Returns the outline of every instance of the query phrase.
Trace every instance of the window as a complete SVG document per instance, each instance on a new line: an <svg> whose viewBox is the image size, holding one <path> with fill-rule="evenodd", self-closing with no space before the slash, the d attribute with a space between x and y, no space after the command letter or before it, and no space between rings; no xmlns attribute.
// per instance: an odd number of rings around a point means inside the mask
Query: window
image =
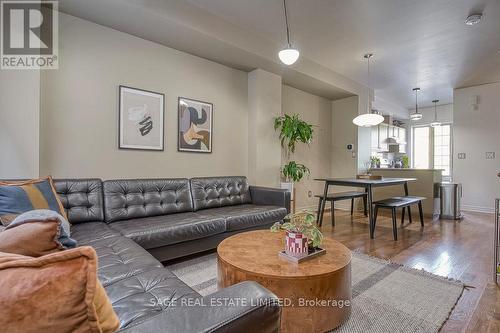
<svg viewBox="0 0 500 333"><path fill-rule="evenodd" d="M413 168L426 169L430 168L430 127L414 127L413 130L413 160Z"/></svg>
<svg viewBox="0 0 500 333"><path fill-rule="evenodd" d="M415 127L412 128L412 166L415 168L428 168L443 169L442 173L443 179L448 180L451 178L451 159L452 155L451 138L451 124L444 124L441 126L433 128L429 126Z"/></svg>
<svg viewBox="0 0 500 333"><path fill-rule="evenodd" d="M434 168L439 169L443 169L442 173L443 177L451 177L451 125L447 124L449 125L444 125L434 128L434 164Z"/></svg>

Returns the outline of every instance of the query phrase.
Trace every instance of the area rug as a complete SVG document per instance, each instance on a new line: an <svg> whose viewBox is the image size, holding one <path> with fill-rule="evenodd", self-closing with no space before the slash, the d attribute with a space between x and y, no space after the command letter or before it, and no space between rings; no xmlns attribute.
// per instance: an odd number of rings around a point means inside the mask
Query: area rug
<svg viewBox="0 0 500 333"><path fill-rule="evenodd" d="M420 332L424 333L438 332L447 319L464 290L464 286L462 282L434 275L424 271L410 268L388 261L372 257L359 253L353 253L352 266L352 312L348 320L333 332L393 332ZM166 266L171 270L183 281L202 295L207 295L217 291L217 274L216 253L211 253L200 257Z"/></svg>

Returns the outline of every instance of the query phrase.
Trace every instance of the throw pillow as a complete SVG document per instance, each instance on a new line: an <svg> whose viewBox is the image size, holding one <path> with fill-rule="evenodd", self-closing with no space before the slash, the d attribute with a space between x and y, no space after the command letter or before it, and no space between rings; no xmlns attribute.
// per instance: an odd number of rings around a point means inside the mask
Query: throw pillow
<svg viewBox="0 0 500 333"><path fill-rule="evenodd" d="M0 326L3 331L12 333L47 332L115 332L119 327L119 322L104 291L97 278L96 270L97 260L95 251L90 247L81 247L59 252L36 258L6 253L0 253L0 281L2 281L2 291L0 295L0 304L2 304L2 314L0 318Z"/></svg>
<svg viewBox="0 0 500 333"><path fill-rule="evenodd" d="M61 215L53 211L45 210L34 210L20 215L2 231L0 233L0 252L5 252L37 257L56 252L76 246L76 241L70 238L70 225Z"/></svg>
<svg viewBox="0 0 500 333"><path fill-rule="evenodd" d="M49 177L26 181L14 181L10 182L0 181L0 223L6 226L20 214L35 209L48 209L57 212L67 219L65 210L57 194L51 177Z"/></svg>

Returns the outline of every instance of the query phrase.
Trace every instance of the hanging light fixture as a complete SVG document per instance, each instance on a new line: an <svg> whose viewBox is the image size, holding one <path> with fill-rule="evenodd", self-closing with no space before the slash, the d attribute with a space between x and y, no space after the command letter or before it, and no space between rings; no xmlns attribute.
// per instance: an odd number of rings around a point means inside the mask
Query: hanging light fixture
<svg viewBox="0 0 500 333"><path fill-rule="evenodd" d="M280 60L286 65L291 65L295 63L298 59L300 54L298 50L292 47L290 41L290 34L288 20L287 9L286 4L286 0L283 0L284 10L285 21L286 25L287 43L287 48L284 49L280 51L278 55Z"/></svg>
<svg viewBox="0 0 500 333"><path fill-rule="evenodd" d="M418 112L418 93L420 90L420 88L413 88L413 91L415 91L415 112L411 114L410 113L410 118L412 121L416 121L422 119L422 114Z"/></svg>
<svg viewBox="0 0 500 333"><path fill-rule="evenodd" d="M441 126L441 121L440 123L437 119L437 103L440 101L438 100L434 100L432 101L434 104L434 121L430 123L430 126L433 127L437 127Z"/></svg>
<svg viewBox="0 0 500 333"><path fill-rule="evenodd" d="M359 115L353 119L353 123L358 126L363 127L369 127L377 125L384 121L384 117L376 111L372 113L370 94L370 60L373 56L373 54L365 54L364 57L367 61L368 90L368 94L367 113Z"/></svg>

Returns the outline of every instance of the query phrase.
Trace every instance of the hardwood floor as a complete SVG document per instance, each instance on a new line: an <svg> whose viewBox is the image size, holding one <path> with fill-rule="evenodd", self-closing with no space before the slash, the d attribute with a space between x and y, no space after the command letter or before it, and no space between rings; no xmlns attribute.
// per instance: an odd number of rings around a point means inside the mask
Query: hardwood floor
<svg viewBox="0 0 500 333"><path fill-rule="evenodd" d="M379 214L374 240L370 240L367 219L360 213L355 213L352 218L347 211L335 210L336 226L332 228L329 214L325 213L322 229L323 233L341 242L351 249L419 269L423 269L432 273L460 280L468 286L441 331L442 332L500 332L500 290L494 282L492 276L494 220L493 214L474 213L466 212L463 221L435 220L425 219L425 226L422 231L418 218L415 216L411 225L406 221L402 228L398 222L398 241L393 241L391 220L387 216Z"/></svg>

